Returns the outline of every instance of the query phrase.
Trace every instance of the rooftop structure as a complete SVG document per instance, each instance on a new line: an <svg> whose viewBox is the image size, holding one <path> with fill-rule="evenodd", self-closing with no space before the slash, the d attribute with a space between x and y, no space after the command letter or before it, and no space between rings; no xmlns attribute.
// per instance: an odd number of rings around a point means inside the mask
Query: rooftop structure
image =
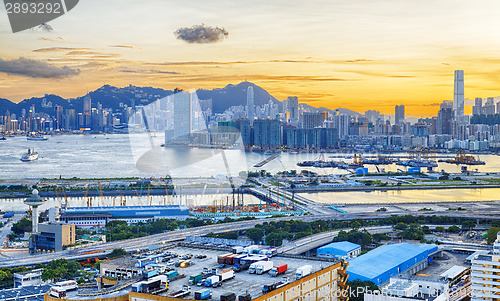
<svg viewBox="0 0 500 301"><path fill-rule="evenodd" d="M400 244L390 244L379 247L369 252L350 261L347 271L349 275L349 280L366 280L371 281L378 285L385 283L392 277L408 271L414 274L428 265L428 260L432 261L430 255L438 250L437 245L414 245L406 243Z"/></svg>
<svg viewBox="0 0 500 301"><path fill-rule="evenodd" d="M324 246L317 249L317 257L335 258L348 259L355 257L361 253L361 246L357 244L346 241L342 241L340 242L335 242Z"/></svg>
<svg viewBox="0 0 500 301"><path fill-rule="evenodd" d="M24 272L14 273L13 278L14 276L14 288L17 288L25 286L32 286L41 285L43 282L41 278L42 273L44 269L36 269Z"/></svg>
<svg viewBox="0 0 500 301"><path fill-rule="evenodd" d="M114 220L123 220L128 223L147 222L148 220L165 219L186 219L189 215L189 208L183 205L158 205L156 206L127 206L105 207L71 207L61 211L59 220L66 223L72 223L79 227L105 226L107 222Z"/></svg>
<svg viewBox="0 0 500 301"><path fill-rule="evenodd" d="M39 196L38 191L39 190L34 189L31 196L27 198L24 202L26 205L30 206L30 208L32 212L32 232L37 234L38 230L38 206L42 205L45 201Z"/></svg>

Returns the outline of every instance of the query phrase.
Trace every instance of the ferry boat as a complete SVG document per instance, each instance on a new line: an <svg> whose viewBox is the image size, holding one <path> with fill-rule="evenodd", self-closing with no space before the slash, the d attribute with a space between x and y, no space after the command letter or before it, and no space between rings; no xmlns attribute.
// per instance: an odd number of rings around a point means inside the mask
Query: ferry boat
<svg viewBox="0 0 500 301"><path fill-rule="evenodd" d="M45 137L42 135L38 134L36 135L31 135L27 136L27 140L34 141L45 141L49 139Z"/></svg>
<svg viewBox="0 0 500 301"><path fill-rule="evenodd" d="M38 153L33 151L34 150L28 149L27 153L26 153L22 156L20 160L24 162L26 162L33 161L38 159Z"/></svg>

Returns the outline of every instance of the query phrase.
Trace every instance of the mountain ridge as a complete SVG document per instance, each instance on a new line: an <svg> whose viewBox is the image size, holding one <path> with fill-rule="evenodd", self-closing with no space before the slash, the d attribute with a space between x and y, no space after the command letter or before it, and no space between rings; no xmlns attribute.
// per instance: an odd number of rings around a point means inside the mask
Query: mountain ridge
<svg viewBox="0 0 500 301"><path fill-rule="evenodd" d="M99 88L84 95L74 98L65 98L52 94L46 94L41 97L32 97L23 100L17 104L5 98L0 98L0 115L3 116L8 110L10 114L20 115L24 108L27 112L33 104L35 107L35 111L53 115L55 106L62 106L64 110L73 109L77 112L83 112L83 107L84 97L88 95L92 98L92 107L96 107L97 102L101 103L104 108L110 108L114 111L119 109L125 105L129 106L136 105L146 105L161 98L174 94L174 90L166 90L161 88L147 87L139 87L131 85L123 87L117 87L109 85L104 85ZM245 81L238 84L229 84L222 88L209 89L200 89L196 90L198 98L201 100L212 99L212 109L213 113L222 113L228 108L232 106L246 106L248 87L252 86L254 91L254 104L257 106L262 106L270 101L282 107L282 102L273 96L263 88L251 82ZM304 103L298 104L309 111L326 111L333 114L334 110L322 107L316 108ZM346 113L352 116L359 116L362 114L347 109L337 108L342 113Z"/></svg>

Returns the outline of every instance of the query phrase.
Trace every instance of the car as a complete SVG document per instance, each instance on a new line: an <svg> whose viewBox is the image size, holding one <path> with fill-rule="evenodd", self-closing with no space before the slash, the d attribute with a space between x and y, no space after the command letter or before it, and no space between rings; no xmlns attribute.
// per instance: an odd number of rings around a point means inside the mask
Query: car
<svg viewBox="0 0 500 301"><path fill-rule="evenodd" d="M176 263L172 260L170 260L165 264L169 265L173 265Z"/></svg>
<svg viewBox="0 0 500 301"><path fill-rule="evenodd" d="M204 284L204 280L202 280L198 282L197 285L198 286L203 286Z"/></svg>

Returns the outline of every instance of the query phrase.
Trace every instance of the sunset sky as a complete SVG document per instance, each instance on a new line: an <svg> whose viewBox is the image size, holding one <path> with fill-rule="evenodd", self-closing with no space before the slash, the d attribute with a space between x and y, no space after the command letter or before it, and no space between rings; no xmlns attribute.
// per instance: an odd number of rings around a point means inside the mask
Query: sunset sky
<svg viewBox="0 0 500 301"><path fill-rule="evenodd" d="M67 97L78 97L105 84L123 87L129 85L162 87L166 89L219 88L246 80L261 86L281 101L288 96L298 96L300 102L331 108L344 107L360 112L374 108L385 114L394 114L394 105L403 103L409 116L430 116L436 114L441 101L453 99L453 70L463 69L465 73L465 98L500 96L500 2L496 0L420 0L308 0L264 0L245 1L225 0L158 0L140 1L118 0L80 0L79 4L65 15L49 23L54 30L48 32L38 29L12 34L4 6L0 10L0 97L18 102L25 98L51 93ZM202 24L226 29L228 36L212 43L189 43L173 34L178 29Z"/></svg>

